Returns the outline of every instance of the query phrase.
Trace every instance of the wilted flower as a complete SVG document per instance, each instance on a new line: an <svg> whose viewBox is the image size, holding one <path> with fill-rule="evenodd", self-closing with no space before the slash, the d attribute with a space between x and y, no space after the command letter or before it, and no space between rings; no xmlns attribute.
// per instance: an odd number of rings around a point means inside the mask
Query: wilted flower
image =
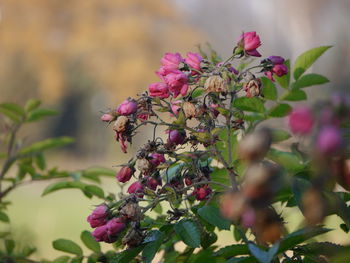
<svg viewBox="0 0 350 263"><path fill-rule="evenodd" d="M119 116L115 122L114 123L113 128L117 133L121 133L125 131L128 123L129 121L129 119L125 116Z"/></svg>
<svg viewBox="0 0 350 263"><path fill-rule="evenodd" d="M196 117L197 113L197 111L196 107L193 103L189 102L184 102L183 104L183 108L182 108L186 117L187 118L191 119L192 117Z"/></svg>
<svg viewBox="0 0 350 263"><path fill-rule="evenodd" d="M261 129L247 135L239 142L239 146L238 151L241 158L245 160L251 161L255 161L263 159L268 151L270 147L272 140L272 138L271 131L267 129Z"/></svg>
<svg viewBox="0 0 350 263"><path fill-rule="evenodd" d="M221 76L217 75L212 75L214 76L210 76L205 82L204 87L207 92L226 92L228 91L228 87L226 82Z"/></svg>
<svg viewBox="0 0 350 263"><path fill-rule="evenodd" d="M261 95L261 80L259 79L255 79L251 80L244 85L244 90L246 93L246 97L250 98L252 97L256 97Z"/></svg>

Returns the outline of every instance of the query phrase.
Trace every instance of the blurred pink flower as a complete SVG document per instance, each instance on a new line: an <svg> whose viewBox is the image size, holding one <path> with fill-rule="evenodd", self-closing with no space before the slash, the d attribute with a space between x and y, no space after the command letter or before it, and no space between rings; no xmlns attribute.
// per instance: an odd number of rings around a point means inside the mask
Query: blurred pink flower
<svg viewBox="0 0 350 263"><path fill-rule="evenodd" d="M298 107L300 108L296 108L289 114L288 119L288 123L289 127L292 132L292 133L297 134L305 135L309 134L312 130L314 123L314 118L311 110L307 107Z"/></svg>

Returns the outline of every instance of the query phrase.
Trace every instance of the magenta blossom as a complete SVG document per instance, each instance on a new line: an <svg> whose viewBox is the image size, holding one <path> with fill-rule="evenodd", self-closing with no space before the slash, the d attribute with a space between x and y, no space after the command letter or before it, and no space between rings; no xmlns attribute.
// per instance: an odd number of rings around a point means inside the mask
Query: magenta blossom
<svg viewBox="0 0 350 263"><path fill-rule="evenodd" d="M176 98L180 93L183 97L184 96L187 94L188 86L188 78L186 74L179 70L174 70L172 71L164 77L164 79L166 83L169 87L169 90L174 94L172 95Z"/></svg>
<svg viewBox="0 0 350 263"><path fill-rule="evenodd" d="M105 122L111 122L114 118L115 117L110 114L106 114L108 113L104 114L101 116L101 120Z"/></svg>
<svg viewBox="0 0 350 263"><path fill-rule="evenodd" d="M261 57L261 55L257 50L258 47L261 46L261 43L259 35L256 34L256 32L247 32L242 34L239 40L239 44L238 45L242 46L242 47L246 53L247 54L251 56Z"/></svg>
<svg viewBox="0 0 350 263"><path fill-rule="evenodd" d="M269 56L268 59L273 63L271 64L278 65L283 64L285 60L283 57L279 56Z"/></svg>
<svg viewBox="0 0 350 263"><path fill-rule="evenodd" d="M124 115L125 116L130 115L136 113L137 109L137 105L136 101L135 101L131 99L127 99L118 106L117 111L120 115Z"/></svg>
<svg viewBox="0 0 350 263"><path fill-rule="evenodd" d="M181 100L175 100L177 101L172 101L171 104L171 109L174 114L174 115L178 115L179 111L181 110L181 106L180 106L182 102Z"/></svg>
<svg viewBox="0 0 350 263"><path fill-rule="evenodd" d="M130 194L135 194L139 197L142 198L143 196L144 187L143 186L141 183L142 182L137 181L135 182L129 186L128 190L126 191Z"/></svg>
<svg viewBox="0 0 350 263"><path fill-rule="evenodd" d="M184 60L179 53L166 53L161 60L161 63L164 68L168 70L178 69L179 68L179 64L183 62Z"/></svg>
<svg viewBox="0 0 350 263"><path fill-rule="evenodd" d="M192 194L195 196L197 200L201 201L207 199L207 198L211 193L212 192L211 188L207 185L206 185L202 187L200 187L194 190Z"/></svg>
<svg viewBox="0 0 350 263"><path fill-rule="evenodd" d="M147 179L146 183L147 187L154 191L156 190L158 185L162 185L161 181L156 179L156 178L150 176L148 177L147 178Z"/></svg>
<svg viewBox="0 0 350 263"><path fill-rule="evenodd" d="M92 235L95 239L97 242L101 242L103 241L108 242L109 237L108 239L107 226L105 225L104 225L97 227L92 233Z"/></svg>
<svg viewBox="0 0 350 263"><path fill-rule="evenodd" d="M162 163L165 163L166 162L165 158L163 154L156 153L152 153L151 155L150 153L151 160L150 158L150 163L154 166L156 167Z"/></svg>
<svg viewBox="0 0 350 263"><path fill-rule="evenodd" d="M276 74L279 77L281 77L287 74L288 73L288 69L286 65L282 64L277 64L279 65L275 65L272 70L272 72Z"/></svg>
<svg viewBox="0 0 350 263"><path fill-rule="evenodd" d="M201 55L197 53L188 52L187 55L187 59L186 57L185 61L190 67L199 71L201 70L201 69L200 65L203 59Z"/></svg>
<svg viewBox="0 0 350 263"><path fill-rule="evenodd" d="M336 152L341 148L342 142L342 135L338 127L331 125L329 125L322 128L321 129L318 135L316 143L317 147L317 150L324 154L331 154Z"/></svg>
<svg viewBox="0 0 350 263"><path fill-rule="evenodd" d="M125 225L122 219L120 218L114 218L110 220L109 220L106 225L107 227L107 232L108 236L115 236L117 235L125 229Z"/></svg>
<svg viewBox="0 0 350 263"><path fill-rule="evenodd" d="M152 97L167 98L170 96L169 89L167 84L160 82L156 82L158 83L153 83L149 85L149 90L151 98Z"/></svg>
<svg viewBox="0 0 350 263"><path fill-rule="evenodd" d="M91 227L94 228L104 225L107 221L108 213L108 207L105 205L101 205L97 207L96 207L91 214L87 217L87 221L89 222Z"/></svg>
<svg viewBox="0 0 350 263"><path fill-rule="evenodd" d="M296 108L289 114L288 119L288 124L292 133L296 134L305 135L309 134L312 130L314 123L314 117L312 111L307 107L298 107L300 108Z"/></svg>
<svg viewBox="0 0 350 263"><path fill-rule="evenodd" d="M170 130L169 132L168 143L172 145L178 145L183 144L186 138L186 134L185 131L174 130Z"/></svg>
<svg viewBox="0 0 350 263"><path fill-rule="evenodd" d="M121 168L117 174L116 177L118 181L124 183L130 180L132 175L133 175L134 171L133 169L128 166L125 166Z"/></svg>

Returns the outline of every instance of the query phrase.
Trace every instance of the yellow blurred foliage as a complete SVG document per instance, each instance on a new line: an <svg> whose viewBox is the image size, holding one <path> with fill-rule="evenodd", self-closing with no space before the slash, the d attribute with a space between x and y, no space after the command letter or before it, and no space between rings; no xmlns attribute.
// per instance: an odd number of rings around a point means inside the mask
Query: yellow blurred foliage
<svg viewBox="0 0 350 263"><path fill-rule="evenodd" d="M146 88L147 83L156 79L152 74L158 66L159 58L168 48L172 51L179 50L187 50L200 42L199 35L185 23L177 10L169 0L72 0L68 1L56 0L3 0L0 7L0 88L2 95L1 101L10 100L21 102L30 97L38 97L44 99L47 104L58 100L68 92L67 80L75 67L79 67L78 71L83 71L92 81L93 88L118 92L118 101L125 97L132 95Z"/></svg>

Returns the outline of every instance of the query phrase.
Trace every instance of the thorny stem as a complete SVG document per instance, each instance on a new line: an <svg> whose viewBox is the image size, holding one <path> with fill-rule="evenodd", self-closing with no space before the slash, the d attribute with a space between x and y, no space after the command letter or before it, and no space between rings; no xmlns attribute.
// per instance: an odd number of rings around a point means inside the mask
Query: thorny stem
<svg viewBox="0 0 350 263"><path fill-rule="evenodd" d="M231 182L232 188L235 191L239 190L238 189L236 178L236 175L233 170L232 163L233 163L232 158L232 149L231 145L232 137L231 139L232 134L231 129L232 110L230 110L230 112L229 116L227 119L228 138L228 163L229 165L228 170ZM230 106L229 104L230 109L234 99L234 93L232 92L230 92Z"/></svg>

